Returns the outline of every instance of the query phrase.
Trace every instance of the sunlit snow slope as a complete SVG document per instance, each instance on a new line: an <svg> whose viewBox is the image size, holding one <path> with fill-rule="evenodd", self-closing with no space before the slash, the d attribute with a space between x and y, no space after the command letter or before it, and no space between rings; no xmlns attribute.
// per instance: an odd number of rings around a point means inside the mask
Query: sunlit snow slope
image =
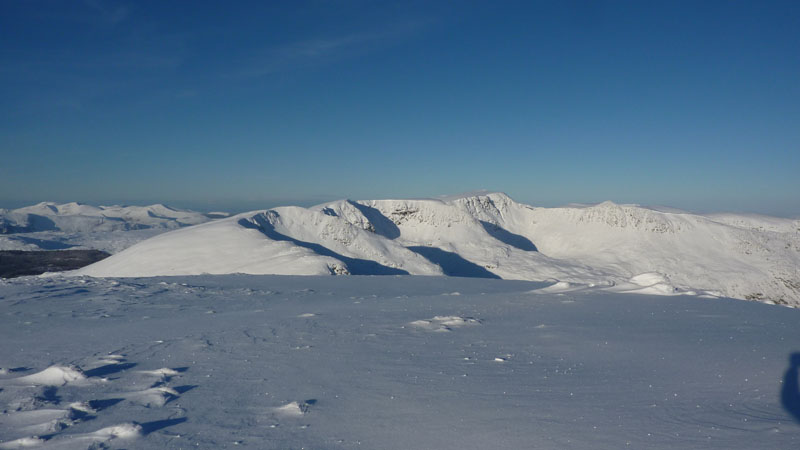
<svg viewBox="0 0 800 450"><path fill-rule="evenodd" d="M310 208L286 207L248 213L159 235L77 272L84 275L130 277L141 276L240 273L259 274L409 274L461 276L561 282L553 289L567 290L599 288L617 291L665 294L686 292L800 305L800 220L729 215L706 216L684 213L662 212L631 205L619 205L609 202L587 207L536 208L521 204L498 192L437 199L353 201L343 200Z"/></svg>

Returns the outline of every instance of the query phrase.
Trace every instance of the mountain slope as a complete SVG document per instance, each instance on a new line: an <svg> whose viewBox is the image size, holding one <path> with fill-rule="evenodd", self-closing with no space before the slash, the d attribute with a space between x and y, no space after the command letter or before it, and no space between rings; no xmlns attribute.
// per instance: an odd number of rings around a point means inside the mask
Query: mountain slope
<svg viewBox="0 0 800 450"><path fill-rule="evenodd" d="M736 221L721 221L699 215L658 212L639 207L606 203L587 208L538 208L529 212L525 231L535 237L541 251L555 258L580 261L620 276L629 276L644 272L658 272L664 274L676 285L694 289L716 290L727 296L754 299L768 299L798 305L800 298L800 236L794 220L770 218L760 227L737 225ZM780 223L782 232L769 227L769 223Z"/></svg>
<svg viewBox="0 0 800 450"><path fill-rule="evenodd" d="M693 292L800 305L800 230L796 220L742 216L710 216L656 211L632 205L618 205L608 202L589 207L536 208L517 203L504 194L490 193L447 198L410 200L337 201L310 208L286 207L248 213L158 236L75 273L96 276L135 276L212 273L291 274L406 274L462 276L562 282L560 289L594 286L612 290L662 293Z"/></svg>
<svg viewBox="0 0 800 450"><path fill-rule="evenodd" d="M238 273L263 274L325 275L330 274L421 274L440 275L441 271L434 265L405 248L348 223L319 212L297 207L283 207L271 210L248 213L184 229L172 231L147 240L124 251L105 264L88 266L77 273L95 276L141 276Z"/></svg>

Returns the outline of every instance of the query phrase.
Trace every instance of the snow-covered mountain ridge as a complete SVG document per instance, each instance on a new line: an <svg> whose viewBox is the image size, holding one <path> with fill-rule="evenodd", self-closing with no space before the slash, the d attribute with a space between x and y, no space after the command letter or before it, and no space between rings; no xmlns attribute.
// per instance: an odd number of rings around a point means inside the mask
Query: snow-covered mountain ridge
<svg viewBox="0 0 800 450"><path fill-rule="evenodd" d="M261 274L400 274L464 276L559 282L553 289L605 289L620 292L649 292L665 294L683 292L726 296L800 306L800 221L768 217L661 212L633 205L619 205L609 202L587 207L539 208L517 203L503 193L484 193L443 199L337 201L309 208L287 207L244 213L236 216L162 234L75 273L96 276L142 276L238 273Z"/></svg>
<svg viewBox="0 0 800 450"><path fill-rule="evenodd" d="M169 229L198 224L210 220L208 216L198 212L176 209L160 204L145 206L92 206L73 202L64 204L49 202L11 210L0 209L0 234L25 233L47 231L80 232L115 231L155 228L165 228Z"/></svg>

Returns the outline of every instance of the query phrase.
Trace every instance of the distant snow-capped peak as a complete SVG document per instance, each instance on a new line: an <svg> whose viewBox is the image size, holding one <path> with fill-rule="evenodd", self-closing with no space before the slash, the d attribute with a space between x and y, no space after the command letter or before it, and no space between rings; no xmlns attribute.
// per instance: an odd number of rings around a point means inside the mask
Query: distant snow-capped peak
<svg viewBox="0 0 800 450"><path fill-rule="evenodd" d="M43 231L85 232L92 231L111 231L150 228L174 228L202 223L211 219L207 216L198 212L173 208L160 204L145 206L94 206L73 202L60 204L53 202L42 202L35 205L11 210L0 210L0 234Z"/></svg>

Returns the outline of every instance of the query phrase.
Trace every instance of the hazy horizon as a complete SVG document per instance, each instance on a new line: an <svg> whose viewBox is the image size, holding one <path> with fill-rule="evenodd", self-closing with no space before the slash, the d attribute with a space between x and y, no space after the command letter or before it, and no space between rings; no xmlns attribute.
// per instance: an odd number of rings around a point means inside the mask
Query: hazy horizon
<svg viewBox="0 0 800 450"><path fill-rule="evenodd" d="M60 201L52 200L0 202L0 209L16 209L33 205L43 202L52 202L60 204L74 202L95 206L144 206L156 204L162 204L175 208L192 210L205 213L214 212L223 212L235 214L284 206L293 206L308 207L341 200L421 199L446 197L452 195L459 195L464 193L448 193L425 196L407 197L370 197L358 198L350 196L321 196L304 198L266 199L262 201L256 200L237 200L200 202L181 200L165 201L161 199L144 199L140 201L103 201L97 202L77 200L66 200ZM800 213L773 211L766 209L753 211L743 210L681 207L667 204L653 204L618 201L611 199L607 199L599 201L575 202L530 202L521 200L508 192L487 190L475 191L476 192L502 192L510 196L513 200L530 206L551 208L560 207L595 205L608 201L622 205L636 205L646 208L670 212L683 212L699 214L732 213L746 215L762 215L793 219L800 219Z"/></svg>

